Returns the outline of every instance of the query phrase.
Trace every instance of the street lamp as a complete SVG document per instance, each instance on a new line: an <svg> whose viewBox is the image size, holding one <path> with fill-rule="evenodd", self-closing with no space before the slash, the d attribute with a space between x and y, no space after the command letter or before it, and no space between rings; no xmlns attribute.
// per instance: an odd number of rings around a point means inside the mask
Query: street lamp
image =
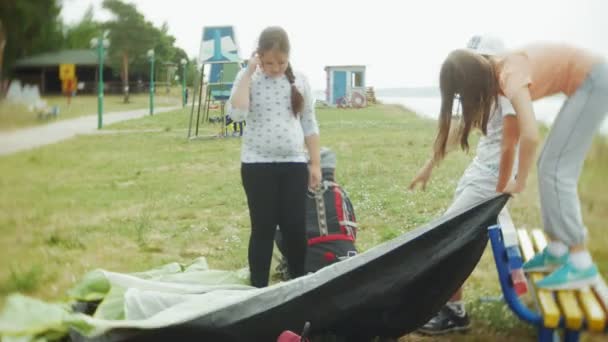
<svg viewBox="0 0 608 342"><path fill-rule="evenodd" d="M180 62L182 66L182 99L183 107L187 106L186 105L187 98L186 95L186 68L187 60L184 58L182 58Z"/></svg>
<svg viewBox="0 0 608 342"><path fill-rule="evenodd" d="M90 44L92 48L97 50L98 64L98 104L98 129L102 129L103 121L102 117L103 115L103 103L104 93L103 74L104 60L105 50L109 45L109 41L106 39L104 39L104 33L100 33L99 37L91 39Z"/></svg>
<svg viewBox="0 0 608 342"><path fill-rule="evenodd" d="M155 54L153 49L151 49L147 51L147 55L150 62L150 80L149 84L150 98L150 106L149 104L150 110L150 115L154 115L154 65L155 57L154 59Z"/></svg>

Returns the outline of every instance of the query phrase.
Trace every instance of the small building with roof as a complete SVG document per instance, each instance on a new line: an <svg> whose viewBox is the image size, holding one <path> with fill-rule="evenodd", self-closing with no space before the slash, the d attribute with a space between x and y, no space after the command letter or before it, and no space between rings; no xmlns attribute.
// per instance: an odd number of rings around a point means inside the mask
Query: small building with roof
<svg viewBox="0 0 608 342"><path fill-rule="evenodd" d="M78 83L82 85L78 92L86 92L91 93L95 91L97 87L98 73L98 59L95 51L88 49L81 49L79 50L64 50L53 52L44 53L19 59L15 62L14 69L13 78L20 80L22 84L26 84L37 85L41 94L59 94L62 90L62 86L60 78L60 65L65 64L75 64L75 72ZM106 65L104 65L104 81L112 81L112 70Z"/></svg>
<svg viewBox="0 0 608 342"><path fill-rule="evenodd" d="M359 101L363 98L364 103L357 103L357 106L365 106L366 91L365 78L366 66L364 65L340 65L336 66L327 66L323 69L326 71L326 103L333 106L339 106L346 98L349 103L356 100Z"/></svg>

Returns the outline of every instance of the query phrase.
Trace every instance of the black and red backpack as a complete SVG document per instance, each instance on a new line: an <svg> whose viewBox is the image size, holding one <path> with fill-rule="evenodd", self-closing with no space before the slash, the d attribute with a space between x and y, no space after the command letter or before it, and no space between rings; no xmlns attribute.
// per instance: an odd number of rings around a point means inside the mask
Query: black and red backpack
<svg viewBox="0 0 608 342"><path fill-rule="evenodd" d="M357 254L355 245L357 230L356 218L353 206L346 192L335 182L328 180L323 180L320 188L317 192L308 191L306 202L306 230L308 245L305 267L305 272L315 272L324 267ZM283 252L280 233L277 229L276 241L279 249ZM286 269L286 263L278 266Z"/></svg>

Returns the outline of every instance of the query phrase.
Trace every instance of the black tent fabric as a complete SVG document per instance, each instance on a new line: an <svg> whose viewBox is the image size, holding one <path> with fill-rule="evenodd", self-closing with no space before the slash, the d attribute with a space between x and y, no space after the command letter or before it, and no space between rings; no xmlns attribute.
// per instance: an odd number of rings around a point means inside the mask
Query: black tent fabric
<svg viewBox="0 0 608 342"><path fill-rule="evenodd" d="M283 330L299 331L307 320L311 323L312 334L331 333L341 336L347 341L366 341L376 336L387 337L398 337L413 331L428 321L463 283L473 270L481 257L488 241L487 228L496 223L498 214L508 200L508 195L498 195L490 199L451 215L441 217L428 224L369 250L357 256L325 268L313 274L269 287L255 296L190 321L167 327L150 330L115 329L99 337L85 340L99 342L138 341L211 341L215 342L248 341L275 341Z"/></svg>

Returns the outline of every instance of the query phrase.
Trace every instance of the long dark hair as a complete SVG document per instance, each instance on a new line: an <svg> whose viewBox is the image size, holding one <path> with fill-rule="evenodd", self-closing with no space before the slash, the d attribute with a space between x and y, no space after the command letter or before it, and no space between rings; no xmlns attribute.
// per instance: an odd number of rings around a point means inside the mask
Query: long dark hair
<svg viewBox="0 0 608 342"><path fill-rule="evenodd" d="M283 28L274 26L272 27L268 27L263 30L259 38L257 50L258 55L261 55L266 52L273 50L289 55L290 51L290 45L287 33ZM295 85L295 77L290 62L288 65L285 74L291 86L291 105L293 114L297 117L303 110L304 98Z"/></svg>
<svg viewBox="0 0 608 342"><path fill-rule="evenodd" d="M472 128L479 128L485 136L487 132L487 124L491 109L497 100L499 88L494 65L492 61L468 51L464 50L455 50L448 55L441 68L440 75L440 88L442 101L438 123L439 128L434 147L435 159L440 160L444 157L452 119L454 99L457 94L462 110L462 115L458 132L462 150L469 151L468 137Z"/></svg>

